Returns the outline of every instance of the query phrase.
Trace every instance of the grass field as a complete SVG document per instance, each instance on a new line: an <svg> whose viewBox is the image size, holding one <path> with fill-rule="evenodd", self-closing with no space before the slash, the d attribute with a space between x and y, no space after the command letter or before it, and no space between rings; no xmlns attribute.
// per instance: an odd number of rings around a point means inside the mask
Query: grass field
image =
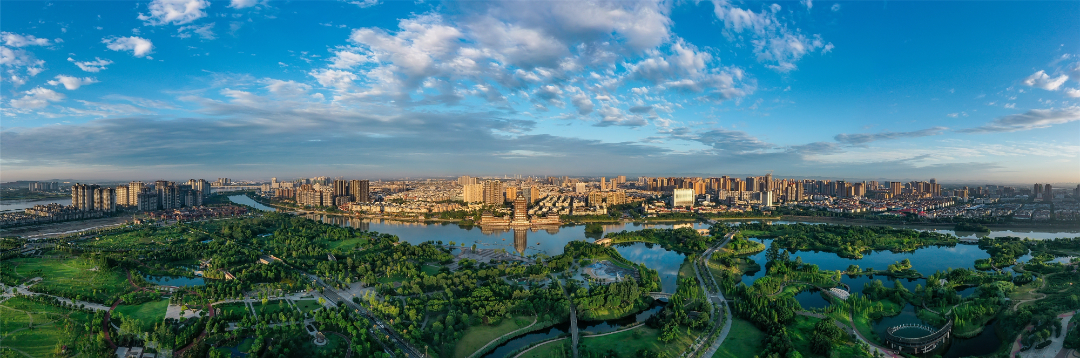
<svg viewBox="0 0 1080 358"><path fill-rule="evenodd" d="M15 258L7 261L8 267L17 275L25 279L37 277L43 277L42 281L30 287L31 291L47 293L70 298L74 298L106 304L111 304L115 297L130 291L131 287L127 281L125 273L118 271L99 271L92 261L80 258L43 259L39 258Z"/></svg>
<svg viewBox="0 0 1080 358"><path fill-rule="evenodd" d="M426 274L430 276L437 276L440 271L440 267L432 265L427 264L423 264L421 268L421 271Z"/></svg>
<svg viewBox="0 0 1080 358"><path fill-rule="evenodd" d="M219 304L214 306L215 309L221 309L221 315L229 319L234 320L238 320L251 315L251 312L244 303L240 302L232 302L234 303Z"/></svg>
<svg viewBox="0 0 1080 358"><path fill-rule="evenodd" d="M78 334L76 326L87 322L91 319L87 313L71 311L58 307L46 305L18 298L11 298L0 305L0 347L5 347L25 353L33 357L40 357L53 356L58 342L69 342ZM32 320L33 328L29 328Z"/></svg>
<svg viewBox="0 0 1080 358"><path fill-rule="evenodd" d="M469 327L464 334L455 347L454 357L466 357L493 340L505 334L529 325L533 321L532 317L516 316L509 319L503 319L495 325L481 325Z"/></svg>
<svg viewBox="0 0 1080 358"><path fill-rule="evenodd" d="M716 353L712 358L732 358L753 357L759 354L763 348L762 343L765 339L768 336L748 321L735 317L728 335Z"/></svg>
<svg viewBox="0 0 1080 358"><path fill-rule="evenodd" d="M642 327L634 329L614 334L596 337L581 337L579 344L579 350L587 350L598 353L614 350L621 357L635 357L639 350L649 350L671 357L678 357L693 341L701 332L693 330L691 335L680 334L674 341L666 343L658 342L659 330L646 327Z"/></svg>
<svg viewBox="0 0 1080 358"><path fill-rule="evenodd" d="M139 305L118 305L114 311L114 316L118 318L123 317L140 320L143 331L150 331L154 325L164 320L169 300L166 299L149 302Z"/></svg>
<svg viewBox="0 0 1080 358"><path fill-rule="evenodd" d="M255 310L260 316L269 315L276 315L280 312L288 312L294 309L287 303L283 300L270 300L264 305L260 302L253 303L252 305Z"/></svg>
<svg viewBox="0 0 1080 358"><path fill-rule="evenodd" d="M331 250L349 250L353 249L358 246L369 241L369 240L365 238L354 238L352 239L343 240L337 241L331 241L327 243L327 247Z"/></svg>
<svg viewBox="0 0 1080 358"><path fill-rule="evenodd" d="M294 304L303 312L310 312L318 309L322 307L316 299L308 299L304 300L293 300Z"/></svg>

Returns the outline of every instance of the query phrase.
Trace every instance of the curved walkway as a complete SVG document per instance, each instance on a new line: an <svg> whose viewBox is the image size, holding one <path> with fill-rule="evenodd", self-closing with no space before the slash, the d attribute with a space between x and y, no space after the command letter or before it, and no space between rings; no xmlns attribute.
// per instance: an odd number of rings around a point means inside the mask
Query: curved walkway
<svg viewBox="0 0 1080 358"><path fill-rule="evenodd" d="M491 345L508 336L511 336L523 331L535 325L538 321L538 316L534 316L534 320L531 324L527 326L503 335L496 338L490 341L486 344L469 355L469 357L475 356L479 353L484 351L487 347Z"/></svg>
<svg viewBox="0 0 1080 358"><path fill-rule="evenodd" d="M562 337L564 338L560 338L543 342L535 345L519 353L513 357L511 358L517 358L521 357L528 352L536 348L547 344L556 342L568 339L570 337Z"/></svg>

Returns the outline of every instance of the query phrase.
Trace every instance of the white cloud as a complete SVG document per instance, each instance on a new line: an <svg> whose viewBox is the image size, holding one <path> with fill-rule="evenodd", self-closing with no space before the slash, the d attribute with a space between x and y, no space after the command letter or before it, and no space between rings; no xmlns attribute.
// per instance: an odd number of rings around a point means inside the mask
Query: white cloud
<svg viewBox="0 0 1080 358"><path fill-rule="evenodd" d="M16 76L16 71L21 69L25 71L27 75L31 77L36 75L44 70L45 61L36 59L33 54L22 49L16 48L12 49L4 46L0 46L0 65L8 68L9 78L14 83L21 83L26 79L18 80L21 76Z"/></svg>
<svg viewBox="0 0 1080 358"><path fill-rule="evenodd" d="M274 79L263 81L267 84L266 89L273 94L286 97L296 97L304 95L311 89L310 85L305 84L293 81L286 81Z"/></svg>
<svg viewBox="0 0 1080 358"><path fill-rule="evenodd" d="M340 69L350 69L360 64L373 61L372 58L352 52L343 50L335 52L335 56L330 59L333 63L328 67Z"/></svg>
<svg viewBox="0 0 1080 358"><path fill-rule="evenodd" d="M1068 97L1075 98L1080 98L1080 89L1072 88L1066 88L1065 87L1064 92Z"/></svg>
<svg viewBox="0 0 1080 358"><path fill-rule="evenodd" d="M947 116L953 118L957 118L959 115L959 113L949 113L951 114L947 114Z"/></svg>
<svg viewBox="0 0 1080 358"><path fill-rule="evenodd" d="M135 57L143 57L152 52L153 46L152 42L150 40L139 37L125 37L107 38L103 39L102 43L106 44L108 49L115 51L131 51Z"/></svg>
<svg viewBox="0 0 1080 358"><path fill-rule="evenodd" d="M52 102L62 101L65 97L63 94L53 91L53 90L40 87L36 87L36 88L26 91L24 96L20 98L10 100L10 106L17 109L36 109L46 107Z"/></svg>
<svg viewBox="0 0 1080 358"><path fill-rule="evenodd" d="M210 23L203 25L189 25L178 28L178 37L183 38L188 38L192 36L192 33L199 35L199 37L205 40L211 40L216 39L216 35L214 34L213 29L216 23Z"/></svg>
<svg viewBox="0 0 1080 358"><path fill-rule="evenodd" d="M99 72L102 70L107 69L107 66L113 63L113 62L107 59L102 59L95 57L95 61L77 61L70 57L66 60L75 64L82 70L86 72L90 72L94 73Z"/></svg>
<svg viewBox="0 0 1080 358"><path fill-rule="evenodd" d="M840 10L841 6L839 3L836 3L832 5L830 9L832 10L830 11L836 12Z"/></svg>
<svg viewBox="0 0 1080 358"><path fill-rule="evenodd" d="M99 82L95 79L89 77L81 78L63 75L57 75L55 80L48 81L48 84L54 86L62 84L67 90L75 90L82 86Z"/></svg>
<svg viewBox="0 0 1080 358"><path fill-rule="evenodd" d="M351 87L354 80L356 80L357 76L351 72L336 70L323 70L321 71L313 71L309 73L312 76L323 86L340 90L346 90Z"/></svg>
<svg viewBox="0 0 1080 358"><path fill-rule="evenodd" d="M148 25L153 25L155 26L168 24L179 25L186 24L206 16L204 9L210 6L209 2L205 0L153 0L149 5L150 15L140 14L137 19L144 21Z"/></svg>
<svg viewBox="0 0 1080 358"><path fill-rule="evenodd" d="M231 0L229 7L236 9L241 9L254 6L258 4L258 0Z"/></svg>
<svg viewBox="0 0 1080 358"><path fill-rule="evenodd" d="M813 4L812 0L800 0L800 3L805 6L808 10L812 9L813 5Z"/></svg>
<svg viewBox="0 0 1080 358"><path fill-rule="evenodd" d="M37 46L47 46L51 45L50 40L45 38L38 38L32 35L24 35L8 32L0 32L0 38L6 46L14 47Z"/></svg>
<svg viewBox="0 0 1080 358"><path fill-rule="evenodd" d="M795 63L806 54L820 49L824 49L823 53L831 51L834 47L831 43L827 43L818 35L806 36L798 30L790 30L786 24L782 23L780 18L777 14L781 8L778 4L772 4L768 9L764 9L760 12L745 10L734 5L727 0L713 0L715 16L724 22L726 35L733 40L739 33L748 32L753 35L751 41L758 61L765 63L767 67L779 72L787 72L797 69Z"/></svg>
<svg viewBox="0 0 1080 358"><path fill-rule="evenodd" d="M355 5L356 5L362 8L365 8L377 5L380 3L380 0L362 0L358 1L351 1L348 3Z"/></svg>
<svg viewBox="0 0 1080 358"><path fill-rule="evenodd" d="M1041 70L1024 79L1022 83L1026 85L1051 91L1057 90L1069 77L1066 75L1062 75L1053 79L1042 70Z"/></svg>

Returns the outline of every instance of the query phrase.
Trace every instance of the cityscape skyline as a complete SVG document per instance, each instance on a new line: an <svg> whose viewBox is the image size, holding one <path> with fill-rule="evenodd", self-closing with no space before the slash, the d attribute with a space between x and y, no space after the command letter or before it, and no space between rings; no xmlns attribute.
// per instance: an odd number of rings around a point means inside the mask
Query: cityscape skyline
<svg viewBox="0 0 1080 358"><path fill-rule="evenodd" d="M727 2L440 2L286 3L250 1L156 0L147 3L11 2L0 15L3 47L0 140L4 181L73 177L97 179L198 176L268 177L308 173L400 177L472 174L593 175L613 174L676 175L773 172L776 176L838 178L937 178L943 182L1080 183L1080 44L1077 2Z"/></svg>

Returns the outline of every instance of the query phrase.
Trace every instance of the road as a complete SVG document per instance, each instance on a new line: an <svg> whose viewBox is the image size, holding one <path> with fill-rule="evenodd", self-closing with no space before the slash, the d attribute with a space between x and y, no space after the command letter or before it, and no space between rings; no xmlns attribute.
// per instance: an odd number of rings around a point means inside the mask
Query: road
<svg viewBox="0 0 1080 358"><path fill-rule="evenodd" d="M730 309L725 298L720 290L720 288L711 272L707 275L710 280L717 289L717 292L710 292L707 286L702 278L698 269L698 265L694 263L693 267L698 280L701 285L703 290L712 302L714 307L719 306L723 306L725 311L725 323L720 333L702 356L705 357L712 357L721 345L730 331L733 320ZM738 231L733 231L724 236L724 240L706 250L699 258L699 262L707 268L708 263L714 253L728 243ZM704 345L699 346L691 353L691 357L695 356Z"/></svg>
<svg viewBox="0 0 1080 358"><path fill-rule="evenodd" d="M321 292L326 298L335 303L340 302L347 306L374 323L372 328L379 333L377 334L390 339L391 342L408 357L422 358L426 356L407 343L407 341L394 331L391 326L384 323L364 307L348 299L317 277L309 275L315 283L322 287ZM389 350L385 345L384 350Z"/></svg>

